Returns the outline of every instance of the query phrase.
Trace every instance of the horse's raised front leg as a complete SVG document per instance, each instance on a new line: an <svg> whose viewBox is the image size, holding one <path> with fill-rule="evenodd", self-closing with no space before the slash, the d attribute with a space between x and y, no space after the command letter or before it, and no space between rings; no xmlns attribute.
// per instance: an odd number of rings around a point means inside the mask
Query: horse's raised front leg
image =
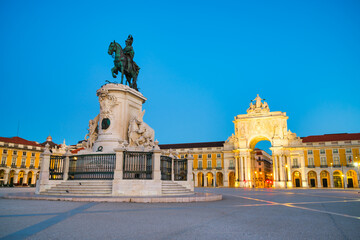
<svg viewBox="0 0 360 240"><path fill-rule="evenodd" d="M111 70L113 78L117 78L117 76L115 74L116 70L117 72L117 67L113 67Z"/></svg>

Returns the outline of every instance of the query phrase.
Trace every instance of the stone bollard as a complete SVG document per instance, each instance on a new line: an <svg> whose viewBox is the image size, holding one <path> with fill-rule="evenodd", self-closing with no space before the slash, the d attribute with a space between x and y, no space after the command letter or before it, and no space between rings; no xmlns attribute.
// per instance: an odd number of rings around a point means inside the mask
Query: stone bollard
<svg viewBox="0 0 360 240"><path fill-rule="evenodd" d="M153 151L152 149L153 155L153 180L161 180L161 174L160 163L161 151L158 145L159 142L157 141L155 141L155 145Z"/></svg>

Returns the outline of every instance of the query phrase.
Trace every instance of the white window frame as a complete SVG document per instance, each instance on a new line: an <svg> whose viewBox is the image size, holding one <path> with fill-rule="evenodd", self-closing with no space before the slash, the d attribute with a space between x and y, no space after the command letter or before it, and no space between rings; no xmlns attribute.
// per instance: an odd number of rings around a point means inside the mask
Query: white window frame
<svg viewBox="0 0 360 240"><path fill-rule="evenodd" d="M308 155L313 155L313 150L309 150L307 151Z"/></svg>
<svg viewBox="0 0 360 240"><path fill-rule="evenodd" d="M199 168L203 168L203 162L204 161L200 160L198 162L198 168L201 167Z"/></svg>
<svg viewBox="0 0 360 240"><path fill-rule="evenodd" d="M327 161L326 157L322 156L321 158L320 156L320 165L327 165Z"/></svg>
<svg viewBox="0 0 360 240"><path fill-rule="evenodd" d="M221 164L222 166L221 161L219 158L217 161L216 159L216 166L217 168L221 168Z"/></svg>
<svg viewBox="0 0 360 240"><path fill-rule="evenodd" d="M234 160L230 160L229 163L229 167L234 167Z"/></svg>
<svg viewBox="0 0 360 240"><path fill-rule="evenodd" d="M211 160L207 160L207 168L212 168L212 161Z"/></svg>
<svg viewBox="0 0 360 240"><path fill-rule="evenodd" d="M212 158L211 154L207 154L207 156L208 160L210 158L211 159Z"/></svg>
<svg viewBox="0 0 360 240"><path fill-rule="evenodd" d="M333 164L336 165L340 165L340 158L338 156L334 156L336 157L333 157Z"/></svg>
<svg viewBox="0 0 360 240"><path fill-rule="evenodd" d="M326 154L326 150L324 149L320 149L320 154L322 155ZM322 151L323 151L323 152L322 153Z"/></svg>
<svg viewBox="0 0 360 240"><path fill-rule="evenodd" d="M314 166L314 158L312 157L310 158L308 158L308 166ZM310 162L310 160L311 160L311 161Z"/></svg>

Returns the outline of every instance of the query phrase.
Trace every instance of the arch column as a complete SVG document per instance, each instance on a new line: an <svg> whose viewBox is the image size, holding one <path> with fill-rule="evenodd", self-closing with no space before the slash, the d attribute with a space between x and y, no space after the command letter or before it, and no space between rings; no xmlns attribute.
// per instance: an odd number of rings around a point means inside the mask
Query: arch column
<svg viewBox="0 0 360 240"><path fill-rule="evenodd" d="M195 182L195 187L198 187L198 173L200 172L195 172L194 176L195 174L195 180L194 178Z"/></svg>
<svg viewBox="0 0 360 240"><path fill-rule="evenodd" d="M307 175L305 171L305 160L304 155L301 155L300 159L301 163L301 175L302 187L308 187Z"/></svg>
<svg viewBox="0 0 360 240"><path fill-rule="evenodd" d="M317 188L322 188L322 186L321 179L322 181L321 176L321 171L320 173L316 173L317 175Z"/></svg>
<svg viewBox="0 0 360 240"><path fill-rule="evenodd" d="M24 171L23 178L23 184L27 184L28 182L27 183L28 179L27 176L28 178L28 172L26 171Z"/></svg>
<svg viewBox="0 0 360 240"><path fill-rule="evenodd" d="M18 176L19 172L17 171L14 172L13 182L14 186L16 184L18 184Z"/></svg>
<svg viewBox="0 0 360 240"><path fill-rule="evenodd" d="M241 179L240 181L241 177L241 173L240 172L242 171L239 171L240 167L239 160L240 158L238 154L236 154L235 157L235 187L240 187Z"/></svg>
<svg viewBox="0 0 360 240"><path fill-rule="evenodd" d="M9 171L5 171L4 174L4 185L8 184L9 180L8 182L9 178Z"/></svg>
<svg viewBox="0 0 360 240"><path fill-rule="evenodd" d="M334 188L333 171L332 168L330 172L329 171L330 182L331 183L329 183L331 188Z"/></svg>

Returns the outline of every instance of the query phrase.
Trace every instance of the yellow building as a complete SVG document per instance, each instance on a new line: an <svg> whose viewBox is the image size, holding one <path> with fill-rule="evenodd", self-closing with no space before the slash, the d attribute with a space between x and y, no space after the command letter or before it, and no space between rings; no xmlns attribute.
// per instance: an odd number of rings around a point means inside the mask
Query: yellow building
<svg viewBox="0 0 360 240"><path fill-rule="evenodd" d="M29 141L19 137L14 137L10 138L0 137L0 157L1 161L0 170L0 185L35 185L37 179L39 174L40 168L40 155L43 150L42 146L38 143L31 141Z"/></svg>
<svg viewBox="0 0 360 240"><path fill-rule="evenodd" d="M250 104L246 114L237 115L234 119L234 133L226 141L218 142L173 144L159 145L165 154L170 153L181 158L186 158L188 154L193 155L194 160L193 169L194 185L198 186L253 187L260 187L264 186L258 183L260 177L255 145L261 141L269 141L271 145L271 155L272 171L269 175L273 178L273 187L280 188L303 187L332 188L350 188L359 187L359 169L360 159L359 155L360 143L360 133L328 134L316 136L299 137L288 129L286 112L277 111L271 112L268 104L258 96Z"/></svg>

